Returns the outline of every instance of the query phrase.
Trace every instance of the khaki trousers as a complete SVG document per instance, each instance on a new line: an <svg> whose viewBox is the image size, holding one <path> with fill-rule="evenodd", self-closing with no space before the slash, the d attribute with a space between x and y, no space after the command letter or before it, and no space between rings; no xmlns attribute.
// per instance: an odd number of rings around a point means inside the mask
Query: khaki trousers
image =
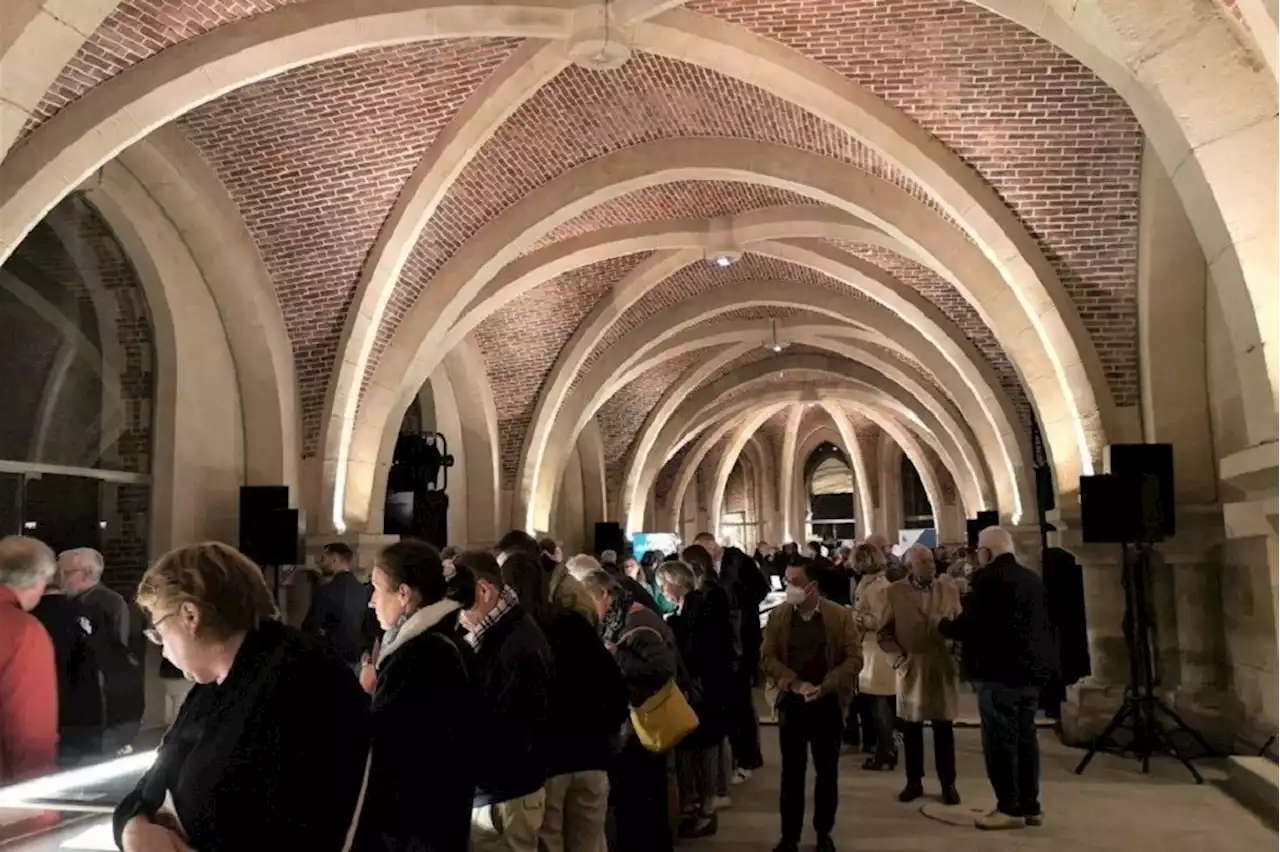
<svg viewBox="0 0 1280 852"><path fill-rule="evenodd" d="M471 852L538 852L538 837L543 823L546 801L545 789L540 789L532 793L516 799L473 809L470 842Z"/></svg>
<svg viewBox="0 0 1280 852"><path fill-rule="evenodd" d="M543 852L607 852L605 827L609 790L608 774L603 770L568 773L549 778L545 785L545 815L539 837Z"/></svg>

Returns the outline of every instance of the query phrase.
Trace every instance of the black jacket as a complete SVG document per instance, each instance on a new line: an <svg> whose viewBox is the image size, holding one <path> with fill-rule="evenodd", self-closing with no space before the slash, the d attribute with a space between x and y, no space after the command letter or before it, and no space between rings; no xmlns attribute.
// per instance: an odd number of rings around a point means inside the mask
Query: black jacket
<svg viewBox="0 0 1280 852"><path fill-rule="evenodd" d="M373 757L367 795L355 847L358 852L466 852L474 792L472 744L484 734L477 724L478 698L474 652L454 634L459 606L455 601L447 600L419 609L380 652L375 690L372 701Z"/></svg>
<svg viewBox="0 0 1280 852"><path fill-rule="evenodd" d="M653 612L661 618L664 614L651 593L645 586L627 575L621 568L614 564L605 565L605 571L617 581L622 588L629 593L634 600Z"/></svg>
<svg viewBox="0 0 1280 852"><path fill-rule="evenodd" d="M53 645L57 671L58 725L63 745L68 745L67 731L71 728L91 728L100 730L104 722L104 702L89 638L93 628L89 615L75 599L58 590L50 590L43 595L31 614L39 620L49 634Z"/></svg>
<svg viewBox="0 0 1280 852"><path fill-rule="evenodd" d="M620 670L593 627L577 612L557 607L548 607L535 617L554 655L554 675L551 687L547 739L547 777L573 772L608 769L618 736L628 715L627 695Z"/></svg>
<svg viewBox="0 0 1280 852"><path fill-rule="evenodd" d="M482 735L477 739L480 749L476 765L477 774L474 806L479 807L523 797L539 789L547 777L548 759L547 726L554 666L552 652L542 631L522 607L517 605L484 633L476 653L481 697Z"/></svg>
<svg viewBox="0 0 1280 852"><path fill-rule="evenodd" d="M634 605L626 618L625 625L619 636L614 655L622 674L631 706L639 706L665 686L667 682L676 677L679 668L678 653L674 636L668 625L644 606Z"/></svg>
<svg viewBox="0 0 1280 852"><path fill-rule="evenodd" d="M329 642L342 660L349 664L360 663L364 636L364 627L369 610L371 588L363 583L349 570L337 572L331 579L314 588L310 607L301 627L304 633L324 638Z"/></svg>
<svg viewBox="0 0 1280 852"><path fill-rule="evenodd" d="M686 748L699 749L716 745L728 733L728 715L732 689L733 634L725 597L717 586L709 590L695 590L688 593L679 611L668 618L668 624L675 637L677 648L691 682L690 700L699 720L698 729L680 744Z"/></svg>
<svg viewBox="0 0 1280 852"><path fill-rule="evenodd" d="M314 852L340 852L354 815L368 755L368 700L350 671L328 648L278 622L267 622L246 636L224 683L194 685L162 743L156 761L113 814L117 844L126 821L139 814L154 817L170 791L175 809L192 847L202 852L241 852L245 850L304 849Z"/></svg>
<svg viewBox="0 0 1280 852"><path fill-rule="evenodd" d="M961 642L962 661L968 676L974 680L992 682L1011 687L1045 685L1056 675L1057 661L1044 584L1036 573L1020 565L1012 554L1004 554L971 575L969 593L964 597L962 613L954 620L944 620L938 628L944 636Z"/></svg>

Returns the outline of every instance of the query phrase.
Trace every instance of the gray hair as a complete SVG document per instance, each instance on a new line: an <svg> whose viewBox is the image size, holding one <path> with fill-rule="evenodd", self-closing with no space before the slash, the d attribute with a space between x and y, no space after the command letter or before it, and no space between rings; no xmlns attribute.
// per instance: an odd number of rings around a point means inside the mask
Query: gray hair
<svg viewBox="0 0 1280 852"><path fill-rule="evenodd" d="M606 549L601 552L599 561L603 564L616 564L617 562L618 555L616 551L611 549Z"/></svg>
<svg viewBox="0 0 1280 852"><path fill-rule="evenodd" d="M931 550L926 546L919 544L913 544L903 555L903 561L909 565L915 565L917 561L927 560L928 564L932 564L936 567L936 561Z"/></svg>
<svg viewBox="0 0 1280 852"><path fill-rule="evenodd" d="M698 580L692 569L684 563L679 561L668 561L660 564L657 568L656 572L659 578L665 577L671 583L687 590L695 589L698 585Z"/></svg>
<svg viewBox="0 0 1280 852"><path fill-rule="evenodd" d="M580 581L584 580L586 576L594 572L602 570L601 563L593 557L588 554L578 554L567 561L566 568L570 575Z"/></svg>
<svg viewBox="0 0 1280 852"><path fill-rule="evenodd" d="M26 589L35 588L48 583L54 576L57 569L57 562L53 551L49 546L39 540L23 536L12 535L0 539L0 585L6 585L18 589Z"/></svg>
<svg viewBox="0 0 1280 852"><path fill-rule="evenodd" d="M64 573L68 570L80 569L85 571L94 583L100 582L104 569L104 558L100 552L92 548L82 547L63 551L57 556L60 569Z"/></svg>
<svg viewBox="0 0 1280 852"><path fill-rule="evenodd" d="M1007 529L997 526L991 526L983 529L979 534L978 547L990 550L993 558L1002 555L1015 553L1015 547L1013 537Z"/></svg>
<svg viewBox="0 0 1280 852"><path fill-rule="evenodd" d="M598 600L606 594L615 595L619 589L619 585L613 577L603 570L596 570L583 577L581 582L593 599Z"/></svg>

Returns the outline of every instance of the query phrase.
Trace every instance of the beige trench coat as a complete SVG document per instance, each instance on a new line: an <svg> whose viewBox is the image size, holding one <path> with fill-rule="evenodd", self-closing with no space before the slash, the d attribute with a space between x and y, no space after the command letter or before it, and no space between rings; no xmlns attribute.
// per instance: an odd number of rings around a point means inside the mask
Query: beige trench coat
<svg viewBox="0 0 1280 852"><path fill-rule="evenodd" d="M952 579L943 575L936 578L926 592L916 589L908 578L891 583L887 595L890 622L881 633L881 646L893 656L905 655L907 660L899 667L897 687L898 715L906 721L954 720L958 712L959 669L946 641L937 628L939 620L958 617L961 609L959 591Z"/></svg>
<svg viewBox="0 0 1280 852"><path fill-rule="evenodd" d="M888 622L888 589L892 584L883 572L865 576L859 582L855 595L853 610L855 623L862 635L863 665L859 681L859 690L867 695L894 696L897 691L897 674L893 667L893 657L879 646L877 638L879 630Z"/></svg>

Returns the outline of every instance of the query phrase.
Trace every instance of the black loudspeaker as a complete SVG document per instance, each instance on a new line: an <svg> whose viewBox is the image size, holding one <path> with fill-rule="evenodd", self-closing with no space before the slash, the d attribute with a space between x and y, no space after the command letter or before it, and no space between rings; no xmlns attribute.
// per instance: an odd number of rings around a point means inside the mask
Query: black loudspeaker
<svg viewBox="0 0 1280 852"><path fill-rule="evenodd" d="M966 529L969 550L976 548L979 535L982 530L999 524L999 515L998 511L987 510L978 512L976 518L966 520Z"/></svg>
<svg viewBox="0 0 1280 852"><path fill-rule="evenodd" d="M1104 474L1080 479L1081 526L1083 541L1091 543L1149 543L1163 540L1165 527L1161 505L1161 485L1158 477L1151 475L1129 475Z"/></svg>
<svg viewBox="0 0 1280 852"><path fill-rule="evenodd" d="M1176 534L1174 463L1172 444L1112 444L1107 447L1104 459L1106 472L1119 477L1137 478L1142 481L1141 486L1129 486L1133 488L1141 487L1141 532L1145 541L1158 541Z"/></svg>
<svg viewBox="0 0 1280 852"><path fill-rule="evenodd" d="M1038 508L1042 513L1046 513L1056 508L1056 496L1051 471L1048 465L1039 465L1034 468Z"/></svg>
<svg viewBox="0 0 1280 852"><path fill-rule="evenodd" d="M620 524L615 522L600 522L595 524L594 553L599 554L606 550L614 550L621 559L626 544Z"/></svg>
<svg viewBox="0 0 1280 852"><path fill-rule="evenodd" d="M243 486L240 492L240 550L261 566L296 565L302 562L300 543L302 526L300 511L288 507L288 486Z"/></svg>

